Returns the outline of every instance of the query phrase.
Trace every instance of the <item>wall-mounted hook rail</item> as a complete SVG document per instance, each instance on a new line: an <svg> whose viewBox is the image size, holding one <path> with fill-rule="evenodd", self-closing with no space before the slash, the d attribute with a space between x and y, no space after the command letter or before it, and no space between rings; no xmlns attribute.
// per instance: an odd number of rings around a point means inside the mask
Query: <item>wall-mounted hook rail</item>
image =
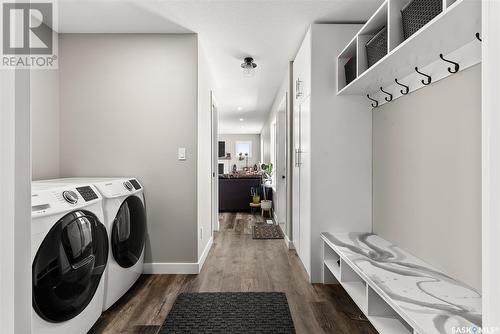
<svg viewBox="0 0 500 334"><path fill-rule="evenodd" d="M444 58L443 54L439 54L440 58L444 61L454 65L454 69L453 71L451 67L448 67L448 72L453 74L458 72L460 68L459 64L450 60Z"/></svg>
<svg viewBox="0 0 500 334"><path fill-rule="evenodd" d="M432 80L431 76L428 75L419 71L417 66L416 68L415 66L415 71L420 74L426 77L427 79L427 81L426 81L422 79L421 81L423 85L429 85L432 81Z"/></svg>
<svg viewBox="0 0 500 334"><path fill-rule="evenodd" d="M367 98L372 101L375 102L370 105L374 108L377 108L379 104L380 103L376 100L370 97L368 93L367 96Z"/></svg>
<svg viewBox="0 0 500 334"><path fill-rule="evenodd" d="M482 42L482 37L481 39L480 34L478 31L475 35L478 40Z"/></svg>
<svg viewBox="0 0 500 334"><path fill-rule="evenodd" d="M392 94L388 92L383 90L383 87L380 87L380 90L384 93L388 95L388 97L383 98L386 99L384 100L388 102L392 101L393 97L393 95Z"/></svg>
<svg viewBox="0 0 500 334"><path fill-rule="evenodd" d="M401 89L400 91L402 95L407 95L409 92L409 86L403 84L399 82L398 83L398 79L395 79L395 82L399 85L405 88L403 89L405 90Z"/></svg>

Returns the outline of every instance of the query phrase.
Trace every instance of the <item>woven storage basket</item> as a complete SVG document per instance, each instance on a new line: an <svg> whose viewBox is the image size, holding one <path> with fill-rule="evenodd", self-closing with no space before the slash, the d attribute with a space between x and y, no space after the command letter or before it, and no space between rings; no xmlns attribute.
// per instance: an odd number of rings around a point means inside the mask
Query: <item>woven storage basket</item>
<svg viewBox="0 0 500 334"><path fill-rule="evenodd" d="M431 20L442 12L442 0L411 0L401 11L402 15L403 27L404 38L407 39L408 38Z"/></svg>
<svg viewBox="0 0 500 334"><path fill-rule="evenodd" d="M346 86L356 78L356 56L352 56L346 63L344 66L346 82Z"/></svg>
<svg viewBox="0 0 500 334"><path fill-rule="evenodd" d="M385 26L367 42L365 46L366 48L368 67L370 67L387 54L387 30Z"/></svg>

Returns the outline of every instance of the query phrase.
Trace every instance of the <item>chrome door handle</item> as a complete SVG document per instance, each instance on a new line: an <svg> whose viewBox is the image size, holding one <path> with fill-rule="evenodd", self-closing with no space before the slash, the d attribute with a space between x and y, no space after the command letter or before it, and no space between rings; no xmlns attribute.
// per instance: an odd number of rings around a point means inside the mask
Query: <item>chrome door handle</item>
<svg viewBox="0 0 500 334"><path fill-rule="evenodd" d="M296 81L296 99L302 96L301 88L302 82L299 77Z"/></svg>
<svg viewBox="0 0 500 334"><path fill-rule="evenodd" d="M301 153L302 155L303 151L299 149L297 149L295 150L296 154L296 162L295 166L298 167L300 167L302 164L301 157Z"/></svg>

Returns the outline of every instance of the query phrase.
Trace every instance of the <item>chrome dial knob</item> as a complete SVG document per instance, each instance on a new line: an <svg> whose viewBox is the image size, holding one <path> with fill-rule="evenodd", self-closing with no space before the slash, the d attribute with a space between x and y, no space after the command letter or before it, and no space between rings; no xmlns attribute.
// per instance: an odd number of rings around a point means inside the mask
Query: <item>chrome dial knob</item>
<svg viewBox="0 0 500 334"><path fill-rule="evenodd" d="M134 190L133 189L133 186L132 185L129 181L125 181L123 184L126 189L130 191Z"/></svg>
<svg viewBox="0 0 500 334"><path fill-rule="evenodd" d="M69 203L72 204L76 204L78 201L78 197L76 193L72 191L64 191L62 194L63 198Z"/></svg>

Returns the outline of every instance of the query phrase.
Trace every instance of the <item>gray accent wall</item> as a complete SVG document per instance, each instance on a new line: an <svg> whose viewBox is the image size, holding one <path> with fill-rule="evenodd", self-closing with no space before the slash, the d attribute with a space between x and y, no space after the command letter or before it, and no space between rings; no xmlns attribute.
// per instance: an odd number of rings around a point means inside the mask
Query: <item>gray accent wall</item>
<svg viewBox="0 0 500 334"><path fill-rule="evenodd" d="M61 34L60 39L60 107L61 111L60 130L60 176L135 176L144 184L148 218L145 262L163 263L180 262L192 263L198 261L197 242L197 163L198 63L197 36L193 34L173 35L146 34ZM184 162L177 159L178 147L186 147L187 158Z"/></svg>
<svg viewBox="0 0 500 334"><path fill-rule="evenodd" d="M373 231L404 249L477 289L481 289L481 67L478 65L382 106L373 112Z"/></svg>
<svg viewBox="0 0 500 334"><path fill-rule="evenodd" d="M59 70L34 70L30 72L30 102L31 122L32 166L32 179L37 180L55 178L59 177L60 171L60 162L59 157L60 145L59 147L60 140L59 136L60 128L59 91Z"/></svg>

